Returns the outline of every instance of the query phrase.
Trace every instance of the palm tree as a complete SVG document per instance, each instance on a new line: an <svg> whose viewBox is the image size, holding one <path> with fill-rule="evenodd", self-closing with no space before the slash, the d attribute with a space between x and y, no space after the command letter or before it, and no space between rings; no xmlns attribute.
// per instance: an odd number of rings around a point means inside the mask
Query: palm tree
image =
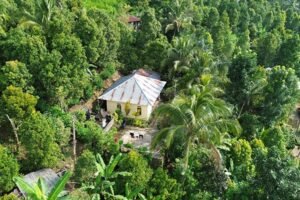
<svg viewBox="0 0 300 200"><path fill-rule="evenodd" d="M228 132L236 134L240 132L240 127L238 122L232 118L232 108L224 101L216 96L222 92L219 88L213 87L210 83L211 76L203 76L201 79L204 85L198 85L194 86L187 91L186 94L182 93L173 99L175 100L168 104L163 104L157 108L156 113L157 117L160 118L168 119L169 125L158 132L153 139L152 144L152 149L163 143L168 149L172 143L175 135L178 134L184 135L185 139L184 143L185 151L185 168L187 168L190 148L197 143L201 144L208 148L212 151L218 167L221 167L222 158L218 148L224 145L225 139L228 138Z"/></svg>
<svg viewBox="0 0 300 200"><path fill-rule="evenodd" d="M51 20L54 9L56 4L56 0L37 0L36 3L36 8L34 13L31 13L26 10L24 10L23 15L23 17L20 24L23 26L40 26L44 28L47 28L49 23Z"/></svg>
<svg viewBox="0 0 300 200"><path fill-rule="evenodd" d="M189 0L174 0L170 2L168 17L169 24L166 25L165 31L166 33L169 31L173 31L173 36L177 33L179 33L182 27L184 27L190 25L193 18L193 16L191 12L193 4L193 2Z"/></svg>
<svg viewBox="0 0 300 200"><path fill-rule="evenodd" d="M122 154L118 154L114 159L114 156L111 157L108 164L106 165L101 155L97 154L96 158L97 160L95 163L97 170L96 174L95 175L96 177L94 182L87 186L83 187L84 189L89 190L92 194L93 192L93 198L96 199L100 199L100 195L110 195L115 196L113 186L116 183L112 180L120 176L129 176L132 174L128 172L116 172L115 169L122 157ZM108 190L109 192L106 191Z"/></svg>
<svg viewBox="0 0 300 200"><path fill-rule="evenodd" d="M69 179L71 176L71 172L66 172L58 181L52 189L48 192L47 186L42 178L39 178L37 184L32 185L26 182L23 178L19 177L14 177L14 180L17 186L21 189L26 192L26 198L24 199L33 200L55 200L60 199L60 195Z"/></svg>

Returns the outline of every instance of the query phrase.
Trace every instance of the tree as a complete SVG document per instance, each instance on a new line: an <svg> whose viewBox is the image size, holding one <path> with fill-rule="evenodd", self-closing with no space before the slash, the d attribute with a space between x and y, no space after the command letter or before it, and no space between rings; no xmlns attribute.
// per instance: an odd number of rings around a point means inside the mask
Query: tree
<svg viewBox="0 0 300 200"><path fill-rule="evenodd" d="M263 121L266 126L270 126L285 120L287 120L288 116L293 110L296 104L299 94L298 84L299 80L295 73L293 69L282 66L276 66L268 73L267 80L267 85L263 91L265 97L264 98L261 114Z"/></svg>
<svg viewBox="0 0 300 200"><path fill-rule="evenodd" d="M186 28L187 29L190 27L193 19L194 13L192 7L193 9L193 1L187 0L175 0L169 2L168 9L167 21L168 23L165 28L165 33L171 32L171 39L181 31Z"/></svg>
<svg viewBox="0 0 300 200"><path fill-rule="evenodd" d="M128 177L119 177L117 187L119 191L124 191L124 186L127 182L129 188L142 188L142 189L146 188L146 186L152 175L152 170L149 166L147 162L142 156L142 155L135 151L130 151L120 162L119 166L119 170L122 171L126 171L132 174Z"/></svg>
<svg viewBox="0 0 300 200"><path fill-rule="evenodd" d="M106 64L111 62L114 63L116 58L117 58L117 52L120 44L120 31L118 25L113 18L112 18L108 15L102 11L98 9L91 9L89 10L88 10L87 14L89 18L94 20L97 26L97 27L102 28L103 34L103 38L100 39L105 41L105 43L100 43L97 47L97 51L101 53L98 58L95 64L104 68Z"/></svg>
<svg viewBox="0 0 300 200"><path fill-rule="evenodd" d="M175 98L171 103L162 105L157 108L156 115L158 117L168 118L169 122L168 126L160 129L153 139L152 144L153 149L162 143L168 148L173 141L174 135L179 134L184 135L185 141L184 140L185 150L185 167L189 166L188 165L189 154L190 150L195 143L195 141L206 146L208 148L213 150L216 156L216 163L220 166L222 161L220 152L218 151L217 146L222 146L224 141L223 139L227 132L238 134L240 129L237 121L232 119L232 109L226 102L216 96L222 91L220 89L209 84L209 79L208 82L204 82L205 85L196 85L188 91L188 96L182 93L175 97ZM202 80L204 81L204 76Z"/></svg>
<svg viewBox="0 0 300 200"><path fill-rule="evenodd" d="M161 29L161 25L159 21L156 18L154 9L149 8L149 9L146 10L141 18L141 24L140 29L137 33L136 45L140 48L141 48L145 47L147 43L156 39L160 34Z"/></svg>
<svg viewBox="0 0 300 200"><path fill-rule="evenodd" d="M59 179L53 187L54 188L47 188L47 187L43 179L44 178L39 178L37 182L37 183L34 184L26 182L23 178L19 177L15 177L14 180L17 186L26 192L26 196L28 199L37 200L58 200L63 198L60 195L69 179L71 176L71 172L66 172L63 176L59 178Z"/></svg>
<svg viewBox="0 0 300 200"><path fill-rule="evenodd" d="M8 120L11 124L16 142L17 151L18 153L20 145L19 136L19 132L18 134L19 129L22 124L23 120L24 120L32 115L36 112L35 107L37 103L37 98L34 96L30 94L26 93L23 92L21 88L16 87L12 86L8 86L4 92L2 94L1 101L0 99L0 104L1 108L0 109L3 114L4 115L0 116L0 121Z"/></svg>
<svg viewBox="0 0 300 200"><path fill-rule="evenodd" d="M233 176L238 180L247 180L251 179L254 175L255 173L255 169L252 158L252 150L249 142L243 139L238 139L240 140L233 140L231 144L232 144L230 154L230 167L232 171Z"/></svg>
<svg viewBox="0 0 300 200"><path fill-rule="evenodd" d="M263 96L263 89L267 83L265 70L261 67L257 67L257 61L255 53L248 52L243 54L243 53L238 55L234 58L230 67L229 68L228 78L231 80L227 88L227 94L230 102L234 103L238 108L238 112L240 116L245 112L251 110L256 107L259 107L261 102L261 96Z"/></svg>
<svg viewBox="0 0 300 200"><path fill-rule="evenodd" d="M54 167L56 164L61 154L58 144L55 141L55 129L51 125L51 124L46 117L39 113L37 113L24 121L19 131L20 132L21 142L24 147L25 147L26 151L25 157L22 161L22 168L27 171L39 169L47 167Z"/></svg>
<svg viewBox="0 0 300 200"><path fill-rule="evenodd" d="M2 95L1 100L2 113L5 114L9 115L11 118L15 120L18 125L25 118L30 116L36 112L35 107L37 103L37 98L34 96L30 94L26 93L23 92L21 88L15 87L13 86L9 86L3 91ZM3 117L5 116L0 116Z"/></svg>
<svg viewBox="0 0 300 200"><path fill-rule="evenodd" d="M54 0L43 0L39 1L35 1L34 6L33 4L34 10L33 14L26 10L25 9L23 13L23 17L21 20L21 24L24 25L36 25L44 27L42 28L47 28L52 17L53 12L55 8L56 1Z"/></svg>
<svg viewBox="0 0 300 200"><path fill-rule="evenodd" d="M21 88L22 90L26 92L31 93L33 92L32 81L32 76L29 72L25 64L18 61L7 61L5 65L1 67L0 74L0 91L4 91L8 86L13 85L13 86Z"/></svg>
<svg viewBox="0 0 300 200"><path fill-rule="evenodd" d="M289 156L286 151L283 151L275 146L269 148L267 154L260 154L255 158L256 170L257 174L252 187L256 189L254 194L254 198L259 199L299 199L300 197L299 183L300 175L300 171L294 159Z"/></svg>
<svg viewBox="0 0 300 200"><path fill-rule="evenodd" d="M145 51L144 49L143 56L143 65L152 70L157 71L161 71L162 61L166 58L168 53L168 49L170 48L170 44L168 42L166 37L162 36L161 38L157 38L157 39L146 44Z"/></svg>
<svg viewBox="0 0 300 200"><path fill-rule="evenodd" d="M258 60L258 64L263 65L266 67L272 67L274 64L274 60L280 47L281 43L281 39L278 33L273 31L266 34L259 38L259 40L255 42L257 42L257 50Z"/></svg>
<svg viewBox="0 0 300 200"><path fill-rule="evenodd" d="M18 175L19 171L19 167L18 163L16 159L8 150L8 149L1 145L0 146L0 190L0 194L11 191L15 185L13 181L13 177Z"/></svg>

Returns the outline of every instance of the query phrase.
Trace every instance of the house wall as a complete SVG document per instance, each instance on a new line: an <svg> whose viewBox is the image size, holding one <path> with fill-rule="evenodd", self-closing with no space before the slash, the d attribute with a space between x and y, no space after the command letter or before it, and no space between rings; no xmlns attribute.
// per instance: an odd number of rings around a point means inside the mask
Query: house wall
<svg viewBox="0 0 300 200"><path fill-rule="evenodd" d="M152 106L148 105L141 105L141 109L142 111L140 116L135 116L135 114L139 105L134 104L130 104L130 111L127 117L132 118L140 119L144 120L148 120L150 117L152 110ZM125 109L125 103L120 103L112 101L107 101L107 112L108 110L111 114L115 112L119 103L121 106L121 110L124 115L125 116L126 116Z"/></svg>

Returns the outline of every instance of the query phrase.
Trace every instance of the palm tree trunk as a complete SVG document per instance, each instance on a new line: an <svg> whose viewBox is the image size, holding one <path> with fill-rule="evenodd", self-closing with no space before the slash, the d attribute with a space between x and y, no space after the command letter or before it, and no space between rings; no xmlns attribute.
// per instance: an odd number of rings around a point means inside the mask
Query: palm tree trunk
<svg viewBox="0 0 300 200"><path fill-rule="evenodd" d="M184 166L186 170L188 167L189 156L190 150L191 141L191 137L190 136L187 140L186 146L185 159L184 157L185 163L185 165Z"/></svg>
<svg viewBox="0 0 300 200"><path fill-rule="evenodd" d="M222 156L220 152L213 144L209 144L210 148L213 152L213 157L214 155L215 162L217 169L221 169L222 165Z"/></svg>

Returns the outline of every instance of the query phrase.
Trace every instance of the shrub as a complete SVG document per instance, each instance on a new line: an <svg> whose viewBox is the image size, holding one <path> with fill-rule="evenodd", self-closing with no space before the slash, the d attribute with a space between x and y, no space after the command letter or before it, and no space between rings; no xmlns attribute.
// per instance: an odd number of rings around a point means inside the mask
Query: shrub
<svg viewBox="0 0 300 200"><path fill-rule="evenodd" d="M154 173L148 185L147 190L148 196L152 199L172 200L179 199L183 196L184 192L181 187L181 186L176 180L169 177L166 171L165 172L162 168L158 168Z"/></svg>
<svg viewBox="0 0 300 200"><path fill-rule="evenodd" d="M12 194L8 194L6 195L2 196L1 195L0 200L18 200L19 199L16 195Z"/></svg>
<svg viewBox="0 0 300 200"><path fill-rule="evenodd" d="M97 170L96 171L96 166L95 164L96 160L94 155L91 151L87 150L85 150L78 158L78 159L75 166L74 176L73 176L75 181L79 183L85 183L89 181L93 178L94 174Z"/></svg>
<svg viewBox="0 0 300 200"><path fill-rule="evenodd" d="M85 200L91 199L90 195L86 192L80 189L75 189L77 190L72 191L69 195L67 199L72 200L78 200L87 199Z"/></svg>
<svg viewBox="0 0 300 200"><path fill-rule="evenodd" d="M93 96L94 92L93 84L92 86L91 84L87 86L84 91L84 98L87 99L91 98Z"/></svg>
<svg viewBox="0 0 300 200"><path fill-rule="evenodd" d="M115 66L114 68L113 64L109 64L100 74L100 77L104 80L109 78L113 75L115 71Z"/></svg>
<svg viewBox="0 0 300 200"><path fill-rule="evenodd" d="M7 192L11 190L14 186L13 177L18 175L19 170L19 166L16 159L14 157L6 148L1 145L0 146L0 194L4 192ZM8 199L8 197L5 198Z"/></svg>
<svg viewBox="0 0 300 200"><path fill-rule="evenodd" d="M102 77L101 79L101 75L100 77L98 73L97 75L94 76L93 81L93 85L97 88L95 89L99 89L103 87L103 82L104 84Z"/></svg>
<svg viewBox="0 0 300 200"><path fill-rule="evenodd" d="M129 177L124 178L122 177L118 178L122 180L118 181L116 182L122 184L118 186L120 190L124 189L122 188L125 182L127 182L130 188L146 188L146 186L152 175L152 170L149 166L147 162L139 153L135 151L132 151L126 155L120 162L120 171L125 171L129 172L133 175Z"/></svg>
<svg viewBox="0 0 300 200"><path fill-rule="evenodd" d="M144 128L148 126L147 121L146 121L139 119L128 118L126 119L127 121L127 125L130 125L138 127Z"/></svg>

